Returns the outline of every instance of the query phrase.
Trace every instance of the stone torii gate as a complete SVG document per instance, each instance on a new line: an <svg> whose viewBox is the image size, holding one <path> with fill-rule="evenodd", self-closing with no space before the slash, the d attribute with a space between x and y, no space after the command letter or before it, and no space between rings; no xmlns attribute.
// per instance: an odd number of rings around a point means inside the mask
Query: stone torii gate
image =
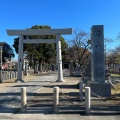
<svg viewBox="0 0 120 120"><path fill-rule="evenodd" d="M34 29L18 30L7 30L7 34L11 36L19 36L19 43L18 58L18 63L17 72L18 70L17 80L15 81L20 82L24 82L22 78L22 72L23 56L23 44L26 43L31 43L29 44L36 43L56 43L57 49L56 47L57 51L57 57L58 73L58 80L56 81L63 82L64 82L63 78L62 65L61 48L60 34L61 35L72 34L72 28L67 28L69 29ZM24 36L31 36L33 35L56 35L56 39L24 39Z"/></svg>

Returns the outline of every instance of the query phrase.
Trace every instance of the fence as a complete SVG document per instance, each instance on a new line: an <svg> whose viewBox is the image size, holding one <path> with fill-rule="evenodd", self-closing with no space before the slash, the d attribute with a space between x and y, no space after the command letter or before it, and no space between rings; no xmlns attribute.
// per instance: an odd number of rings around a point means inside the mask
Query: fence
<svg viewBox="0 0 120 120"><path fill-rule="evenodd" d="M17 77L17 71L2 71L2 72L1 76L2 74L1 78L3 82L5 80L16 79Z"/></svg>

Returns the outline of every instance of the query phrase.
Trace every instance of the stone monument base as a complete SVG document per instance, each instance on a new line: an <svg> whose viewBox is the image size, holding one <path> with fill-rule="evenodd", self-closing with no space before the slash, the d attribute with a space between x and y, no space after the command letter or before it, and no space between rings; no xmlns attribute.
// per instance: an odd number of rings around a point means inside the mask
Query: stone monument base
<svg viewBox="0 0 120 120"><path fill-rule="evenodd" d="M111 97L111 84L109 83L100 83L88 81L87 84L87 86L91 88L91 96L95 96L98 97L96 96L100 97L98 96L105 97Z"/></svg>

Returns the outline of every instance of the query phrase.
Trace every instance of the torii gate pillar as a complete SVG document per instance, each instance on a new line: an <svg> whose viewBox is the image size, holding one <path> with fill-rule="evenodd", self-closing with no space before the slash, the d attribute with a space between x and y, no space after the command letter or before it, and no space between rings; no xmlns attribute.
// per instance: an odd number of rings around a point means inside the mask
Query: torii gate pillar
<svg viewBox="0 0 120 120"><path fill-rule="evenodd" d="M56 35L56 39L57 53L57 58L58 72L58 80L56 81L61 82L66 82L63 80L63 76L62 65L62 61L61 50L61 46L60 35L58 34Z"/></svg>
<svg viewBox="0 0 120 120"><path fill-rule="evenodd" d="M17 80L14 82L24 82L22 79L22 74L23 60L23 35L19 35L19 42L18 55L17 69Z"/></svg>

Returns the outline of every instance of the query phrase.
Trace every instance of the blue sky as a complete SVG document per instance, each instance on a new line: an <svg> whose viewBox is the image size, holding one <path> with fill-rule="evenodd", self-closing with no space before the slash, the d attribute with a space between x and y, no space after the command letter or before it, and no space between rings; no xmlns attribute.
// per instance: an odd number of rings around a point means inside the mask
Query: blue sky
<svg viewBox="0 0 120 120"><path fill-rule="evenodd" d="M34 25L48 25L52 27L53 28L78 28L90 33L90 29L92 25L104 25L104 33L105 37L109 38L114 39L114 42L107 45L107 47L112 48L116 47L115 46L120 44L120 42L115 40L117 35L119 31L120 33L120 0L0 0L0 42L3 41L7 42L8 44L12 46L15 37L8 36L6 32L6 29L24 29L29 28ZM65 36L65 39L71 39L72 35L68 36ZM17 56L14 58L17 59Z"/></svg>

